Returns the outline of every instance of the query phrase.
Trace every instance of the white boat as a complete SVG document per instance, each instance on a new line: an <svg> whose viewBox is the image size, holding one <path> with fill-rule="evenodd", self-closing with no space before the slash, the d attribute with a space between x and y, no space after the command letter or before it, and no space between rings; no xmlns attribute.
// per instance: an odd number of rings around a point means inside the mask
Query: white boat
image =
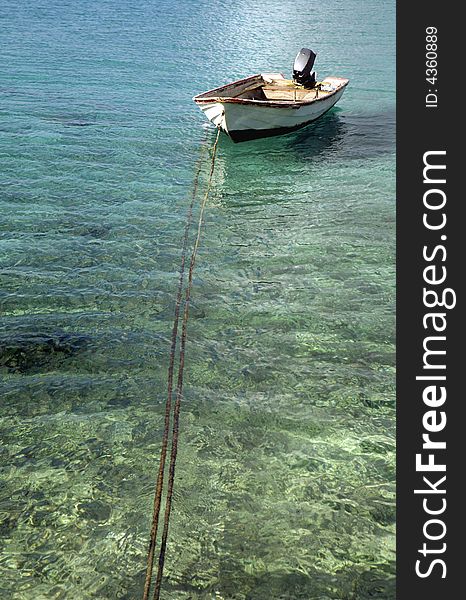
<svg viewBox="0 0 466 600"><path fill-rule="evenodd" d="M251 76L197 95L193 99L211 122L226 133L236 142L288 133L308 125L332 108L341 97L349 81L345 78L330 76L317 83L312 67L316 56L311 50L303 48L297 55L294 65L292 80L287 79L280 73L264 73Z"/></svg>

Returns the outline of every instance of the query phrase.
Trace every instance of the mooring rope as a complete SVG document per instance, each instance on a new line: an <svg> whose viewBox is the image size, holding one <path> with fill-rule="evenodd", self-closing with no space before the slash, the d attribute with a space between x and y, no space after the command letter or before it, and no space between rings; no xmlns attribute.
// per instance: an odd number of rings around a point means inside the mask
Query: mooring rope
<svg viewBox="0 0 466 600"><path fill-rule="evenodd" d="M185 298L180 345L178 376L173 414L172 439L166 502L165 506L164 523L158 561L158 567L153 598L159 600L164 564L172 502L179 433L179 417L182 397L187 327L194 269L197 253L199 247L206 204L209 196L214 170L219 134L219 129L211 152L211 165L205 193L201 203L196 237L191 256ZM167 396L158 474L155 491L153 515L147 559L147 564L143 595L143 600L148 600L152 578L157 533L160 511L167 451L172 401L174 367L185 267L187 246L194 205L202 164L202 154L196 172L191 200L187 215L182 247L182 254L171 341L170 356L168 375Z"/></svg>
<svg viewBox="0 0 466 600"><path fill-rule="evenodd" d="M144 585L143 600L148 600L149 591L151 582L158 525L160 510L169 433L172 401L174 367L180 311L185 269L186 255L195 199L197 194L200 173L202 168L204 143L197 164L190 203L187 212L183 237L180 269L171 339L168 373L167 396L165 410L164 427L161 446L159 466L154 496L154 503L149 545L147 557L146 577Z"/></svg>

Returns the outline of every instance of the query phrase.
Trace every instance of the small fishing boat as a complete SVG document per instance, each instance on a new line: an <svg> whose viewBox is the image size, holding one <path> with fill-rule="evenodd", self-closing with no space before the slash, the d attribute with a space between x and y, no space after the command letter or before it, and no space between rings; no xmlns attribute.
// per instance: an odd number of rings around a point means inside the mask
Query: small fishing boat
<svg viewBox="0 0 466 600"><path fill-rule="evenodd" d="M301 128L311 123L332 108L341 97L349 81L345 78L330 76L318 82L312 69L317 55L311 50L303 47L297 55L294 63L292 80L287 79L280 73L263 73L254 75L202 93L194 97L194 101L214 125L222 130L236 142L284 134Z"/></svg>

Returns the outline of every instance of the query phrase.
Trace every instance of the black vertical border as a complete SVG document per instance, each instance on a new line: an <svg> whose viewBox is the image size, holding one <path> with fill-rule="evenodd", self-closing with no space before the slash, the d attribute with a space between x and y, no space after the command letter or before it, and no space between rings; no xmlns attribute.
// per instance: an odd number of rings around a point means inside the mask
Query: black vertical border
<svg viewBox="0 0 466 600"><path fill-rule="evenodd" d="M397 467L398 471L397 504L397 600L431 600L461 598L465 593L462 579L466 574L462 549L465 529L461 511L464 501L462 488L465 483L466 432L463 406L466 401L459 374L464 371L462 338L466 334L460 285L466 274L466 218L462 217L465 192L459 185L464 138L464 124L462 114L462 91L466 75L463 60L462 42L465 37L457 4L444 2L397 2ZM424 245L433 248L437 243L446 245L447 257L444 263L447 269L446 286L455 289L458 303L454 309L445 311L448 322L446 330L446 377L447 399L443 409L447 414L447 427L435 439L446 439L447 449L437 453L437 462L444 457L447 467L446 491L447 509L441 517L447 526L445 538L438 542L431 542L432 548L439 548L444 541L447 545L445 553L429 556L442 558L446 564L446 578L441 577L443 569L437 565L427 578L419 578L415 571L416 560L423 559L424 570L429 561L418 552L424 542L423 527L429 516L423 511L422 496L413 493L422 486L422 474L416 473L415 456L422 451L423 415L428 408L423 402L421 394L427 382L416 381L416 376L423 374L423 342L426 335L422 320L427 310L423 304L423 271L427 264L422 255ZM423 181L423 154L433 150L446 150L446 208L447 224L441 232L428 231L423 224L423 195L427 188ZM438 80L433 87L426 82L426 29L429 25L438 29ZM425 98L429 87L438 90L438 108L426 108ZM448 239L439 240L442 233Z"/></svg>

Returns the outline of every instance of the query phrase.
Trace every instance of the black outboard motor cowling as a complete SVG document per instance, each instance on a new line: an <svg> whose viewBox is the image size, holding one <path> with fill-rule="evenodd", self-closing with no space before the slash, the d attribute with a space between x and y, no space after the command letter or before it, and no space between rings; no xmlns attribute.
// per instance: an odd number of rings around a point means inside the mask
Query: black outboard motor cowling
<svg viewBox="0 0 466 600"><path fill-rule="evenodd" d="M314 88L316 81L316 76L312 69L317 55L311 50L303 47L296 56L293 68L293 80L297 83L307 88Z"/></svg>

